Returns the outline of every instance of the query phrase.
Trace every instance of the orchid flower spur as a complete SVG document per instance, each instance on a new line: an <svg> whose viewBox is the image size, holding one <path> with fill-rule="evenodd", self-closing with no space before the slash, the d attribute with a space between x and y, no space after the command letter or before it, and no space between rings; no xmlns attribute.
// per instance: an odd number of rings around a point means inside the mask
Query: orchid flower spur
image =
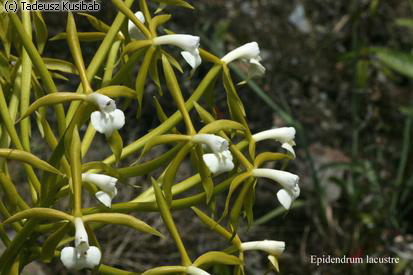
<svg viewBox="0 0 413 275"><path fill-rule="evenodd" d="M94 184L102 190L98 191L95 195L98 200L107 207L111 208L111 203L112 199L116 196L117 192L116 184L118 180L118 179L115 178L110 176L100 174L84 173L82 175L82 181L88 182Z"/></svg>
<svg viewBox="0 0 413 275"><path fill-rule="evenodd" d="M94 111L91 115L91 122L94 129L100 133L104 134L107 138L111 136L115 130L117 130L123 127L125 123L125 117L123 111L119 109L116 109L116 104L114 100L104 95L97 93L93 93L88 96L88 100L98 106L100 111Z"/></svg>
<svg viewBox="0 0 413 275"><path fill-rule="evenodd" d="M257 168L252 170L252 175L256 177L262 177L266 178L271 179L279 183L283 188L277 192L277 197L279 201L284 208L288 210L291 206L292 202L298 197L300 193L300 189L298 185L299 177L296 175L289 172L279 170L262 168Z"/></svg>
<svg viewBox="0 0 413 275"><path fill-rule="evenodd" d="M69 269L81 270L82 269L87 268L91 269L100 264L101 252L97 247L93 246L89 246L87 233L81 218L78 217L74 219L75 229L75 247L66 247L62 249L60 258L64 266Z"/></svg>
<svg viewBox="0 0 413 275"><path fill-rule="evenodd" d="M203 155L203 160L206 165L213 175L218 175L222 173L230 171L234 168L233 157L230 151L226 150L221 153L208 153Z"/></svg>
<svg viewBox="0 0 413 275"><path fill-rule="evenodd" d="M260 50L257 42L250 42L231 51L221 58L221 61L227 64L235 60L240 59L248 62L249 64L247 80L248 80L254 77L262 77L265 73L265 67L260 63L261 59L260 54Z"/></svg>
<svg viewBox="0 0 413 275"><path fill-rule="evenodd" d="M202 62L199 52L199 44L200 39L198 36L194 36L185 34L171 34L169 35L165 35L153 38L153 43L156 45L166 45L164 44L174 45L184 50L181 53L181 54L187 63L191 66L193 70L197 68Z"/></svg>
<svg viewBox="0 0 413 275"><path fill-rule="evenodd" d="M128 30L130 38L137 40L140 40L145 38L145 37L138 27L136 27L134 23L130 20L128 22ZM145 19L143 13L140 11L138 11L134 14L141 23L145 23Z"/></svg>
<svg viewBox="0 0 413 275"><path fill-rule="evenodd" d="M277 128L264 131L254 134L252 137L254 140L256 142L268 139L274 139L279 142L281 143L281 147L285 149L295 158L295 152L293 148L295 145L294 137L295 138L296 131L294 127L280 127L282 128Z"/></svg>
<svg viewBox="0 0 413 275"><path fill-rule="evenodd" d="M242 251L255 250L260 250L274 256L278 256L282 254L284 252L285 248L285 242L281 241L267 240L262 240L264 241L260 241L242 242L241 247Z"/></svg>

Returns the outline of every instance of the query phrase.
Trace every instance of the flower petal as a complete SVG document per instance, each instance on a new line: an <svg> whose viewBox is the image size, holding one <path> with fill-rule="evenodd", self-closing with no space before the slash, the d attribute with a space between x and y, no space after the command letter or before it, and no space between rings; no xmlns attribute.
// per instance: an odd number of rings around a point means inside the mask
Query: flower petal
<svg viewBox="0 0 413 275"><path fill-rule="evenodd" d="M92 102L97 105L102 112L111 112L115 110L116 108L116 104L114 100L109 97L105 95L101 94L95 92L88 95L88 101Z"/></svg>
<svg viewBox="0 0 413 275"><path fill-rule="evenodd" d="M202 60L199 54L199 52L198 50L194 52L184 51L182 51L181 54L187 63L194 69L198 67L201 64Z"/></svg>
<svg viewBox="0 0 413 275"><path fill-rule="evenodd" d="M97 191L99 192L95 193L96 198L104 205L109 208L111 207L111 204L112 198L108 193L101 191Z"/></svg>
<svg viewBox="0 0 413 275"><path fill-rule="evenodd" d="M69 269L73 269L75 268L77 263L76 252L74 247L66 247L62 249L61 252L60 258L64 266Z"/></svg>
<svg viewBox="0 0 413 275"><path fill-rule="evenodd" d="M218 175L225 172L231 171L234 167L233 158L231 153L228 149L222 153L216 153L218 154L213 153L205 154L203 156L203 160L206 165L213 175Z"/></svg>
<svg viewBox="0 0 413 275"><path fill-rule="evenodd" d="M249 60L250 64L248 71L248 79L250 79L254 77L262 77L265 73L266 69L265 68L257 59L253 58Z"/></svg>
<svg viewBox="0 0 413 275"><path fill-rule="evenodd" d="M112 135L113 131L122 128L125 123L125 118L124 114L121 110L117 109L112 112L102 112L96 111L91 114L91 121L92 125L95 129L98 132L106 135L106 137L110 137Z"/></svg>
<svg viewBox="0 0 413 275"><path fill-rule="evenodd" d="M85 267L87 268L91 268L91 269L98 265L99 265L101 258L101 252L97 247L93 246L91 246L87 252L87 254L85 258Z"/></svg>
<svg viewBox="0 0 413 275"><path fill-rule="evenodd" d="M285 209L289 210L294 199L293 198L290 193L285 190L286 189L282 189L277 192L277 197L280 203Z"/></svg>
<svg viewBox="0 0 413 275"><path fill-rule="evenodd" d="M87 173L83 173L82 176L82 181L90 182L90 183L94 184L102 190L107 193L116 195L117 191L116 187L115 187L118 180L118 179L107 175L101 174Z"/></svg>
<svg viewBox="0 0 413 275"><path fill-rule="evenodd" d="M254 59L259 59L260 50L257 42L251 42L246 44L245 44L231 51L224 56L224 57L220 59L227 64L237 59L245 59L249 60L253 58Z"/></svg>
<svg viewBox="0 0 413 275"><path fill-rule="evenodd" d="M195 275L209 275L211 274L197 267L193 266L188 266L186 272L188 273L186 274Z"/></svg>
<svg viewBox="0 0 413 275"><path fill-rule="evenodd" d="M294 158L296 157L295 152L291 144L286 142L284 144L283 142L281 147L287 150Z"/></svg>

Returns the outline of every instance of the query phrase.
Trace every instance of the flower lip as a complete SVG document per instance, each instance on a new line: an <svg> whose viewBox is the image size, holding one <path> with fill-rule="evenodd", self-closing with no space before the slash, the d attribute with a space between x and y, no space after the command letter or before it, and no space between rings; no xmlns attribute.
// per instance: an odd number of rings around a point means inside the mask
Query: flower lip
<svg viewBox="0 0 413 275"><path fill-rule="evenodd" d="M253 59L257 61L260 61L260 56L259 58L260 50L257 42L251 42L243 45L231 51L221 58L221 61L226 62L224 63L228 64L233 61L239 59L246 59L248 60Z"/></svg>
<svg viewBox="0 0 413 275"><path fill-rule="evenodd" d="M218 175L225 172L231 171L234 167L233 158L231 152L228 150L226 150L221 153L212 153L204 154L203 156L203 160L206 165L213 175Z"/></svg>
<svg viewBox="0 0 413 275"><path fill-rule="evenodd" d="M75 229L75 246L79 253L83 253L89 249L88 236L83 222L81 218L77 217L74 219Z"/></svg>

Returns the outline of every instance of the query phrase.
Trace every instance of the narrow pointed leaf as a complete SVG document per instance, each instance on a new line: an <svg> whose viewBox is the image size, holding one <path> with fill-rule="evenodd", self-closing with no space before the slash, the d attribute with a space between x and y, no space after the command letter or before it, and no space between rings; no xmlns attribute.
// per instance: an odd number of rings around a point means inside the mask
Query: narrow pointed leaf
<svg viewBox="0 0 413 275"><path fill-rule="evenodd" d="M141 156L144 156L149 150L155 146L162 144L168 143L183 142L187 142L191 140L191 137L187 135L170 134L166 134L166 135L157 136L150 140L146 143L142 152Z"/></svg>
<svg viewBox="0 0 413 275"><path fill-rule="evenodd" d="M294 158L287 154L279 153L264 152L256 156L254 163L255 167L259 167L264 163L268 161L274 161L287 159L291 160Z"/></svg>
<svg viewBox="0 0 413 275"><path fill-rule="evenodd" d="M106 36L106 33L102 32L78 32L77 35L79 41L88 42L92 42L99 41L103 40ZM51 41L53 41L67 39L67 34L66 32L62 32L49 39Z"/></svg>
<svg viewBox="0 0 413 275"><path fill-rule="evenodd" d="M69 215L66 213L54 209L48 208L31 208L17 213L4 221L3 224L7 224L22 220L23 219L35 218L48 219L61 219L71 221L73 220L73 216Z"/></svg>
<svg viewBox="0 0 413 275"><path fill-rule="evenodd" d="M133 99L136 98L136 92L132 89L126 86L116 85L111 85L113 86L108 86L100 89L95 92L111 97L125 97Z"/></svg>
<svg viewBox="0 0 413 275"><path fill-rule="evenodd" d="M215 264L234 265L240 265L243 263L238 257L230 255L224 252L216 251L211 251L204 254L199 257L194 261L193 265L198 267L202 265L209 264Z"/></svg>
<svg viewBox="0 0 413 275"><path fill-rule="evenodd" d="M236 130L245 131L246 129L243 125L237 122L229 120L217 120L208 124L202 128L199 132L200 133L209 133L211 134L216 133L222 130Z"/></svg>
<svg viewBox="0 0 413 275"><path fill-rule="evenodd" d="M107 24L93 16L87 13L84 13L80 12L76 14L86 17L90 24L97 30L101 32L107 33L111 27L107 25Z"/></svg>
<svg viewBox="0 0 413 275"><path fill-rule="evenodd" d="M231 183L229 191L227 197L225 205L225 208L221 219L227 215L229 207L229 204L233 193L241 184L244 180L251 176L251 173L247 172L246 172L244 173L243 173L234 178L234 179Z"/></svg>
<svg viewBox="0 0 413 275"><path fill-rule="evenodd" d="M149 28L152 33L156 33L156 30L159 25L163 25L164 24L168 21L170 20L171 16L170 14L165 14L157 16L153 17L149 25Z"/></svg>
<svg viewBox="0 0 413 275"><path fill-rule="evenodd" d="M162 4L173 6L176 6L190 9L194 9L194 7L185 1L183 0L151 0Z"/></svg>
<svg viewBox="0 0 413 275"><path fill-rule="evenodd" d="M123 51L123 54L125 54L137 51L138 50L149 46L153 43L152 42L151 40L135 40L126 45Z"/></svg>
<svg viewBox="0 0 413 275"><path fill-rule="evenodd" d="M42 260L47 263L51 262L52 258L54 257L54 253L58 244L64 237L69 230L71 226L71 223L67 222L58 227L59 228L50 235L43 244L42 249Z"/></svg>
<svg viewBox="0 0 413 275"><path fill-rule="evenodd" d="M162 51L162 55L165 56L172 65L174 67L181 73L183 73L183 70L181 66L177 60L172 56L171 55L164 51Z"/></svg>
<svg viewBox="0 0 413 275"><path fill-rule="evenodd" d="M117 130L116 129L113 133L107 140L116 159L116 161L119 161L121 158L123 147L123 142L122 138Z"/></svg>
<svg viewBox="0 0 413 275"><path fill-rule="evenodd" d="M183 273L186 271L186 267L182 266L161 266L163 267L158 267L150 269L142 273L141 275L155 275L174 274Z"/></svg>
<svg viewBox="0 0 413 275"><path fill-rule="evenodd" d="M79 100L85 100L87 97L83 94L74 93L68 92L60 92L56 93L52 93L47 95L40 98L30 105L26 112L21 116L17 122L28 116L38 109L38 108L50 105L62 103L70 101Z"/></svg>
<svg viewBox="0 0 413 275"><path fill-rule="evenodd" d="M142 102L144 91L145 84L150 65L152 61L153 54L155 53L156 47L151 46L147 51L145 55L144 60L139 70L138 75L136 79L135 86L137 97L138 103L138 107L137 116L140 117Z"/></svg>
<svg viewBox="0 0 413 275"><path fill-rule="evenodd" d="M43 170L46 171L60 175L62 175L62 173L54 167L52 166L48 163L40 159L34 155L30 153L21 150L13 149L6 149L0 148L0 158L4 158L8 159L15 160L29 164L35 167Z"/></svg>
<svg viewBox="0 0 413 275"><path fill-rule="evenodd" d="M392 69L408 77L413 78L413 55L409 53L405 53L400 51L384 48L371 48L370 51L375 54L378 59L381 62Z"/></svg>
<svg viewBox="0 0 413 275"><path fill-rule="evenodd" d="M43 57L43 60L46 66L49 70L55 70L66 73L74 74L78 74L78 72L75 65L72 63L64 60L52 58L49 58Z"/></svg>
<svg viewBox="0 0 413 275"><path fill-rule="evenodd" d="M130 227L136 230L144 233L148 233L160 237L164 237L160 232L155 229L144 222L130 215L119 213L99 213L95 214L91 214L83 217L83 222L97 222L113 224L122 225Z"/></svg>
<svg viewBox="0 0 413 275"><path fill-rule="evenodd" d="M48 37L48 32L46 24L40 11L35 11L30 14L33 14L33 19L35 32L36 36L36 40L40 55L43 51Z"/></svg>

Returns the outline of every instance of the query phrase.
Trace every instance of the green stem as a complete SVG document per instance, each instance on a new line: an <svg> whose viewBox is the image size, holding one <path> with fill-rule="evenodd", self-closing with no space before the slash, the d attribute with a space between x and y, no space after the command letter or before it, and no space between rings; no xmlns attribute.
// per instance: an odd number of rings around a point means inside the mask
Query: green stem
<svg viewBox="0 0 413 275"><path fill-rule="evenodd" d="M8 13L9 17L13 25L15 30L28 54L30 56L31 60L36 67L40 77L42 80L47 92L50 93L57 92L57 89L49 71L48 70L44 62L33 43L31 39L25 30L16 13ZM61 104L55 106L55 109L57 118L59 133L61 135L65 132L65 119L63 107Z"/></svg>
<svg viewBox="0 0 413 275"><path fill-rule="evenodd" d="M137 151L141 148L151 139L156 136L162 135L177 124L182 118L181 112L177 111L171 116L163 123L138 140L123 148L122 153L121 159L126 157ZM208 73L199 85L190 98L186 101L185 106L188 111L192 109L194 105L193 103L199 100L205 91L211 81L217 76L221 69L221 65L215 65ZM113 164L116 160L113 155L104 160L104 163L109 164Z"/></svg>

